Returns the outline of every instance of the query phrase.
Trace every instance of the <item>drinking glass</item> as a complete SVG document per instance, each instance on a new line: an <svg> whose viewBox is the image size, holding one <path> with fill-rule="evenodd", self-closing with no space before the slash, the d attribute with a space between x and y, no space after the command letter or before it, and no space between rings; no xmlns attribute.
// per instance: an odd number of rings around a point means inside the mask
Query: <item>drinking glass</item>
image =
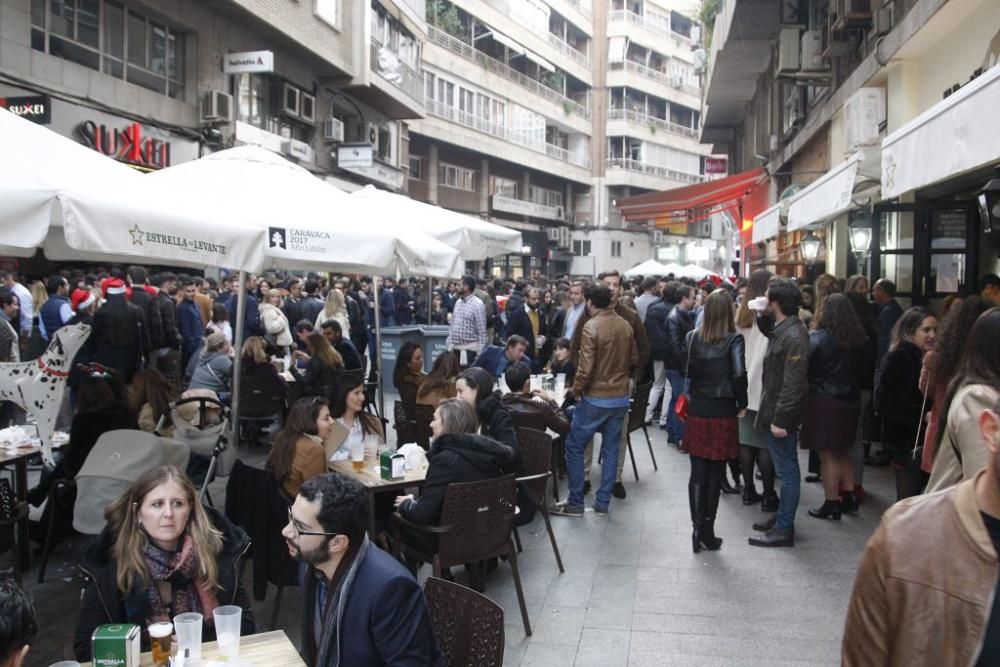
<svg viewBox="0 0 1000 667"><path fill-rule="evenodd" d="M158 622L151 624L148 628L148 632L150 639L152 658L155 665L162 667L168 665L171 657L171 650L173 630L173 624L169 622Z"/></svg>
<svg viewBox="0 0 1000 667"><path fill-rule="evenodd" d="M241 627L242 608L234 605L218 606L214 611L214 616L218 649L221 655L229 660L239 657L239 650Z"/></svg>
<svg viewBox="0 0 1000 667"><path fill-rule="evenodd" d="M178 649L178 654L183 655L186 648L189 658L201 658L203 614L195 612L177 614L174 618L174 627L177 639Z"/></svg>
<svg viewBox="0 0 1000 667"><path fill-rule="evenodd" d="M352 442L350 449L352 463L354 472L360 472L364 466L364 453L365 445L364 440Z"/></svg>

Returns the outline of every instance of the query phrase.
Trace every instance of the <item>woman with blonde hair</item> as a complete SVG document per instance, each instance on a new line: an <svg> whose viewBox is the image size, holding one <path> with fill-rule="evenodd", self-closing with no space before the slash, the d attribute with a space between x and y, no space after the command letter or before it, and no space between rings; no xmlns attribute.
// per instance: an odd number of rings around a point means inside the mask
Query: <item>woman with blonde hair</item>
<svg viewBox="0 0 1000 667"><path fill-rule="evenodd" d="M747 406L747 378L744 337L735 330L732 301L726 289L715 289L705 301L702 325L686 336L689 406L683 448L689 455L691 466L688 488L690 509L693 527L692 546L695 554L701 549L714 550L721 548L722 540L714 535L714 526L719 499L726 473L726 463L738 457L740 448L738 417L743 415Z"/></svg>
<svg viewBox="0 0 1000 667"><path fill-rule="evenodd" d="M350 327L349 314L347 308L346 299L342 291L335 287L330 289L327 295L324 307L318 315L314 324L314 330L320 330L322 323L330 319L334 319L340 323L343 331L350 331Z"/></svg>
<svg viewBox="0 0 1000 667"><path fill-rule="evenodd" d="M289 320L282 310L282 295L280 289L270 289L264 294L265 298L259 307L261 324L265 331L267 340L275 346L282 349L286 354L293 341Z"/></svg>
<svg viewBox="0 0 1000 667"><path fill-rule="evenodd" d="M213 611L221 605L236 605L242 607L241 634L245 636L255 633L253 610L248 594L238 579L239 563L251 545L246 533L213 508L203 506L190 479L174 466L161 466L145 472L114 502L104 511L107 525L99 537L84 553L80 565L90 582L82 598L74 642L75 657L81 662L91 660L91 637L97 626L114 623L133 623L141 627L143 650L148 650L149 638L145 629L152 623L169 621L180 613L195 612L203 614L203 641L216 640Z"/></svg>

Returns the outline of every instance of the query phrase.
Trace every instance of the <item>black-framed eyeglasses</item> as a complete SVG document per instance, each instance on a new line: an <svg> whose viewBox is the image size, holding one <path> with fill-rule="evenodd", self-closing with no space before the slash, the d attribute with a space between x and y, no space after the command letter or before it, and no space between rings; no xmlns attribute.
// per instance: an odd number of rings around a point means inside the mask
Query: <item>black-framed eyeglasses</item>
<svg viewBox="0 0 1000 667"><path fill-rule="evenodd" d="M299 528L298 523L294 518L292 514L292 507L288 506L288 516L289 522L295 532L297 537L306 536L315 536L334 537L342 533L336 533L316 531L303 530Z"/></svg>

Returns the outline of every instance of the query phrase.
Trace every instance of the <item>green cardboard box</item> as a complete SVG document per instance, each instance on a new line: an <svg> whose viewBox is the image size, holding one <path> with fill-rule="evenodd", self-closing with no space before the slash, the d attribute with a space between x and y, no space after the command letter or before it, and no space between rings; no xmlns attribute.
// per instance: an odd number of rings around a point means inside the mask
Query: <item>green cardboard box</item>
<svg viewBox="0 0 1000 667"><path fill-rule="evenodd" d="M139 667L141 651L140 644L140 626L132 624L106 624L97 627L92 635L92 667Z"/></svg>

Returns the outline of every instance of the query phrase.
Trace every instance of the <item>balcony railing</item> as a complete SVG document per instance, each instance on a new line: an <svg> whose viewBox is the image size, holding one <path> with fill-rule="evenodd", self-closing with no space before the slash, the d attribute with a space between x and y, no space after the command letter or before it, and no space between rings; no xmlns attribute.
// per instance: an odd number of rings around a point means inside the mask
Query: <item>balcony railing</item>
<svg viewBox="0 0 1000 667"><path fill-rule="evenodd" d="M626 59L624 62L619 61L609 63L608 70L619 70L624 69L664 85L694 96L700 97L701 93L700 89L694 86L682 82L672 74L651 68L641 63Z"/></svg>
<svg viewBox="0 0 1000 667"><path fill-rule="evenodd" d="M586 119L590 119L591 115L588 107L558 92L538 81L514 69L476 49L472 46L434 26L428 26L428 36L430 41L484 67L488 71L507 79L550 101L563 106L563 108Z"/></svg>
<svg viewBox="0 0 1000 667"><path fill-rule="evenodd" d="M590 161L589 156L577 156L559 147L546 143L538 134L515 130L434 100L426 100L425 104L429 114L476 130L550 156L565 162L586 168L590 168Z"/></svg>
<svg viewBox="0 0 1000 667"><path fill-rule="evenodd" d="M671 30L670 25L669 17L660 14L658 19L650 15L640 15L628 10L611 10L609 13L609 21L627 21L654 33L670 38L677 46L690 46L691 42L689 38L682 35Z"/></svg>
<svg viewBox="0 0 1000 667"><path fill-rule="evenodd" d="M672 169L646 163L636 160L624 158L608 158L606 161L606 168L611 169L621 169L640 172L676 181L688 183L696 183L704 181L704 177L700 175L677 171Z"/></svg>
<svg viewBox="0 0 1000 667"><path fill-rule="evenodd" d="M388 72L383 72L379 65L379 51L384 47L373 39L370 44L370 67L374 72L419 103L423 104L423 85L422 76L416 71L399 59L398 54L394 54L398 62L398 76L390 76Z"/></svg>
<svg viewBox="0 0 1000 667"><path fill-rule="evenodd" d="M643 125L650 128L662 129L666 131L688 137L698 138L698 130L629 109L617 108L612 108L608 110L608 120L625 120L632 123Z"/></svg>
<svg viewBox="0 0 1000 667"><path fill-rule="evenodd" d="M590 59L588 55L581 52L565 41L558 36L550 32L551 33L547 33L549 43L557 48L564 54L568 56L579 64L586 67L590 68Z"/></svg>

